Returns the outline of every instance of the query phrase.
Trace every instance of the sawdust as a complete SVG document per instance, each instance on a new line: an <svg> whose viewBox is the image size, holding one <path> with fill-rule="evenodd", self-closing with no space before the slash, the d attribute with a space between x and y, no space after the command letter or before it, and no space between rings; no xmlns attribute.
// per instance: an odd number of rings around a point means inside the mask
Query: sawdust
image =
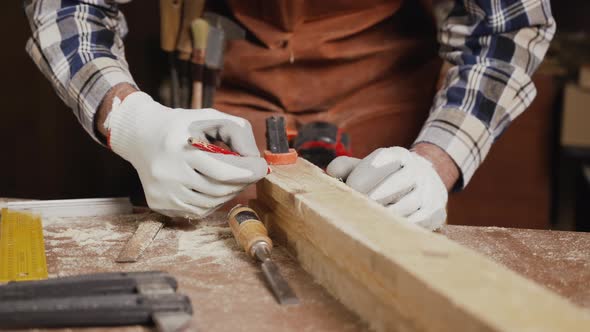
<svg viewBox="0 0 590 332"><path fill-rule="evenodd" d="M126 242L132 235L138 225L137 216L113 216L115 217L73 218L47 218L43 219L45 241L46 247L59 255L58 265L74 265L78 268L88 268L100 270L112 269L127 270L139 270L144 269L148 266L156 266L163 269L179 263L188 264L192 262L221 265L232 270L235 264L248 258L243 255L225 221L221 219L207 222L192 224L185 221L168 223L157 235L152 243L144 252L138 262L127 264L120 264L113 262ZM69 257L76 256L82 254L89 257L97 257L91 261L70 260Z"/></svg>
<svg viewBox="0 0 590 332"><path fill-rule="evenodd" d="M54 231L46 231L46 235L52 236L52 240L49 240L56 243L67 240L76 242L80 246L99 245L107 241L118 240L123 237L126 237L126 234L121 234L114 232L114 228L111 224L106 224L104 229L78 229L68 228L64 230Z"/></svg>
<svg viewBox="0 0 590 332"><path fill-rule="evenodd" d="M176 256L186 256L193 260L198 260L204 258L211 258L217 262L221 262L230 263L232 259L236 256L236 252L239 248L232 235L231 230L227 227L211 226L205 225L190 231L182 231L177 233L178 237L177 239L178 243Z"/></svg>
<svg viewBox="0 0 590 332"><path fill-rule="evenodd" d="M48 268L50 277L68 276L107 271L143 271L154 270L167 271L175 277L179 284L179 292L190 296L193 304L195 324L205 331L243 330L272 331L280 330L291 331L354 331L366 329L364 324L335 300L306 274L281 246L273 250L273 259L304 304L293 308L285 308L277 304L264 279L258 265L238 246L228 226L225 213L217 213L191 225L185 221L167 223L136 263L116 263L115 259L138 225L138 216L67 218L53 218L44 222Z"/></svg>

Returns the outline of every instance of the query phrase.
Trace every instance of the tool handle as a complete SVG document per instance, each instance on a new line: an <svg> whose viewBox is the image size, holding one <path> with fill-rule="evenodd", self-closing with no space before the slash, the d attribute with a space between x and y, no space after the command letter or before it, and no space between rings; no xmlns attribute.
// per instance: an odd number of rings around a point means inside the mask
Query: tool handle
<svg viewBox="0 0 590 332"><path fill-rule="evenodd" d="M160 0L160 39L162 49L167 52L173 52L176 46L178 34L180 29L182 12L182 4L183 0Z"/></svg>
<svg viewBox="0 0 590 332"><path fill-rule="evenodd" d="M183 0L184 9L182 12L182 21L179 32L178 41L176 48L180 59L186 61L190 59L193 48L192 41L192 36L191 25L193 21L202 15L205 2L204 0Z"/></svg>
<svg viewBox="0 0 590 332"><path fill-rule="evenodd" d="M142 324L152 324L152 314L158 312L178 312L193 313L190 301L186 296L174 293L155 296L135 295L131 294L100 296L78 297L48 298L0 302L0 328L27 328L50 327L93 326L112 326Z"/></svg>
<svg viewBox="0 0 590 332"><path fill-rule="evenodd" d="M173 290L177 290L177 283L175 279L167 273L155 271L147 272L109 273L100 273L69 277L56 278L38 281L13 282L0 287L0 302L8 301L59 297L82 296L114 294L132 294L138 292L138 287L144 284L156 282L167 285Z"/></svg>
<svg viewBox="0 0 590 332"><path fill-rule="evenodd" d="M192 93L191 108L195 109L199 109L203 108L202 105L202 89L203 85L202 82L194 80L192 88L193 88Z"/></svg>
<svg viewBox="0 0 590 332"><path fill-rule="evenodd" d="M238 205L231 210L228 215L229 224L233 234L239 244L250 256L255 257L254 251L252 249L253 245L259 242L267 243L269 251L272 247L272 241L268 236L268 231L258 216L255 211L245 206Z"/></svg>

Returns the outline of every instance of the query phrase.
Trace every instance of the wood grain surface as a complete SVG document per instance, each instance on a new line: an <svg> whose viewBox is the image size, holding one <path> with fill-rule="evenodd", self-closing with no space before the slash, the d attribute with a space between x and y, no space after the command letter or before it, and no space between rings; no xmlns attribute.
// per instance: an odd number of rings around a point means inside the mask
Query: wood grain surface
<svg viewBox="0 0 590 332"><path fill-rule="evenodd" d="M273 167L273 172L258 184L258 204L262 207L259 212L275 233L279 234L283 243L294 253L302 266L343 303L379 331L401 330L440 331L474 330L483 331L510 331L523 330L546 331L577 331L590 328L590 314L558 295L479 254L444 237L427 231L396 217L384 208L329 176L313 165L300 159L297 164Z"/></svg>

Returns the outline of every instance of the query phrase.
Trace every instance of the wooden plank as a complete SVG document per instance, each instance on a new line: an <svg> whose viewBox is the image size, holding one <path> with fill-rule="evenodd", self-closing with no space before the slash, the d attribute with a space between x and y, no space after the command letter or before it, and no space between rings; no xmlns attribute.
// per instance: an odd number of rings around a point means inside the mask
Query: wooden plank
<svg viewBox="0 0 590 332"><path fill-rule="evenodd" d="M309 163L301 160L295 165L273 167L273 172L258 184L258 200L255 204L277 241L282 242L293 251L303 267L343 303L366 320L377 331L401 330L406 331L573 331L590 330L590 314L561 297L483 256L450 240L439 234L429 232L393 216L389 211L338 181L331 178Z"/></svg>
<svg viewBox="0 0 590 332"><path fill-rule="evenodd" d="M141 219L137 228L132 237L128 240L116 259L116 262L121 263L127 263L136 262L144 251L152 242L160 230L164 225L163 221L166 220L164 216L155 213L151 213Z"/></svg>

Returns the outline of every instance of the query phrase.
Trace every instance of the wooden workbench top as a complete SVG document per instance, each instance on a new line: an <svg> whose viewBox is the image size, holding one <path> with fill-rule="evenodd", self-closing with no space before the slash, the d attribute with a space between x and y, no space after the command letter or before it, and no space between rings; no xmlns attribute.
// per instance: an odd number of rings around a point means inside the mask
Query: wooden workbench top
<svg viewBox="0 0 590 332"><path fill-rule="evenodd" d="M590 308L590 233L491 227L457 226L448 225L440 231L449 238L481 253L569 299L573 302L583 307Z"/></svg>
<svg viewBox="0 0 590 332"><path fill-rule="evenodd" d="M194 312L192 325L202 331L254 330L261 331L356 331L365 329L363 323L334 299L289 257L283 248L278 247L273 250L273 259L303 303L297 306L281 306L277 304L271 292L266 288L260 268L237 245L226 223L225 213L217 213L194 225L185 222L164 227L136 263L114 263L116 257L137 226L135 216L80 218L50 218L44 220L44 229L49 277L65 276L96 272L162 270L167 271L176 277L179 283L179 291L191 297ZM141 329L133 326L129 331Z"/></svg>
<svg viewBox="0 0 590 332"><path fill-rule="evenodd" d="M165 270L176 276L180 284L179 291L191 297L195 314L191 323L203 331L249 330L266 331L366 331L366 325L334 299L320 286L280 247L274 249L273 258L302 301L298 307L280 307L265 285L258 266L238 248L227 226L224 213L217 213L196 224L172 224L162 229L154 241L137 263L118 264L114 261L125 242L136 228L136 216L81 218L53 218L44 220L44 227L48 266L50 277L65 276L96 272L117 271ZM590 290L587 286L590 281L590 234L479 227L447 226L440 232L446 236L488 256L516 271L554 290L578 304L590 308ZM137 326L123 329L127 331L136 331L145 329Z"/></svg>

